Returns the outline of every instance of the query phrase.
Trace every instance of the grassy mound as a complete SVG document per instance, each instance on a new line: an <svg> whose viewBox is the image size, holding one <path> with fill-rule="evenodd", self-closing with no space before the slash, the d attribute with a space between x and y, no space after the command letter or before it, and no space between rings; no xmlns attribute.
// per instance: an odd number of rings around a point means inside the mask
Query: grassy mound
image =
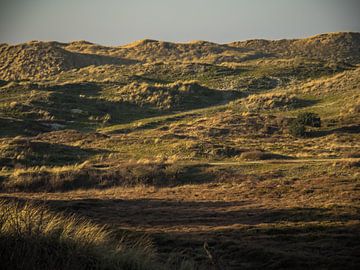
<svg viewBox="0 0 360 270"><path fill-rule="evenodd" d="M303 39L292 39L288 40L284 39L274 41L261 39L257 39L237 42L230 43L229 45L240 49L257 50L265 53L286 56L304 56L310 58L325 60L341 61L345 60L354 63L359 61L359 57L358 52L360 44L360 33L351 33L341 32L339 33L332 33L322 34Z"/></svg>
<svg viewBox="0 0 360 270"><path fill-rule="evenodd" d="M197 174L193 172L192 166L188 165L169 164L161 163L150 163L146 164L128 163L114 164L99 168L87 162L80 164L54 167L38 166L26 168L18 168L4 181L0 185L0 190L7 191L23 191L27 192L36 191L45 191L52 192L91 188L107 188L117 186L134 186L138 185L151 186L170 186L189 182L197 177Z"/></svg>
<svg viewBox="0 0 360 270"><path fill-rule="evenodd" d="M248 97L245 101L245 106L250 110L270 110L274 109L285 110L293 109L301 106L301 101L294 95L290 95L279 93L269 93L265 94L257 95L252 95Z"/></svg>
<svg viewBox="0 0 360 270"><path fill-rule="evenodd" d="M46 78L52 75L60 73L61 71L93 65L114 64L122 64L132 62L128 60L125 61L121 59L108 56L77 53L66 50L61 47L61 43L55 42L44 42L32 41L32 42L15 45L0 44L0 78L7 80L38 79Z"/></svg>
<svg viewBox="0 0 360 270"><path fill-rule="evenodd" d="M122 88L116 93L115 98L123 102L127 102L141 106L148 106L157 108L163 110L193 108L204 107L216 104L225 98L223 93L220 91L210 89L199 84L195 81L178 81L170 84L164 84L150 85L146 83L132 83Z"/></svg>
<svg viewBox="0 0 360 270"><path fill-rule="evenodd" d="M54 143L50 143L33 140L26 138L17 137L9 142L4 141L0 142L0 166L14 167L15 166L30 166L53 165L67 165L83 161L97 151L91 150L85 150L78 147L59 144Z"/></svg>

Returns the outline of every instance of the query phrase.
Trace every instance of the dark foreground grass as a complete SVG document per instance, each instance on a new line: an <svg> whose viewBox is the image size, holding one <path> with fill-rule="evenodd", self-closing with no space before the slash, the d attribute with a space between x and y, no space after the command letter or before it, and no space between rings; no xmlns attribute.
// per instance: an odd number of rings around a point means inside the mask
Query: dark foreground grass
<svg viewBox="0 0 360 270"><path fill-rule="evenodd" d="M119 240L109 228L92 223L82 218L53 213L45 207L28 203L19 203L0 200L0 253L1 269L26 269L30 270L51 269L105 269L138 270L169 269L171 264L171 269L193 269L191 263L181 261L177 267L169 262L169 265L162 265L157 262L155 252L150 240L145 236L131 242L123 238Z"/></svg>

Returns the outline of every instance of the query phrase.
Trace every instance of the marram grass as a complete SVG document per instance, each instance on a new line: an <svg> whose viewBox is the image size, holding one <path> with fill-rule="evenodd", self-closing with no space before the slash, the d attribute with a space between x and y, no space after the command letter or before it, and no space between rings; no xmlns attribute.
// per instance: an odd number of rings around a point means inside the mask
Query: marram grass
<svg viewBox="0 0 360 270"><path fill-rule="evenodd" d="M131 243L127 243L123 240L116 240L112 231L105 227L72 215L67 216L49 211L46 207L29 203L21 203L2 200L0 204L0 253L1 269L78 269L120 269L127 270L167 269L163 266L158 265L152 245L148 238L144 237Z"/></svg>

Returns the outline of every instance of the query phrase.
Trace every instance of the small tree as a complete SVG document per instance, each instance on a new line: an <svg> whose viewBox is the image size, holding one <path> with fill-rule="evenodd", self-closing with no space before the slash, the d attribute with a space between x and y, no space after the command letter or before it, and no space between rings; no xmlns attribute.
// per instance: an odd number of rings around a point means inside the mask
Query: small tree
<svg viewBox="0 0 360 270"><path fill-rule="evenodd" d="M300 113L297 117L297 121L298 121L302 124L306 126L317 127L321 127L321 120L318 114L310 112L303 112L305 113Z"/></svg>
<svg viewBox="0 0 360 270"><path fill-rule="evenodd" d="M321 127L321 120L318 114L310 112L305 112L299 114L296 119L292 120L289 126L289 133L295 137L306 137L307 133L306 130L306 126L315 127Z"/></svg>

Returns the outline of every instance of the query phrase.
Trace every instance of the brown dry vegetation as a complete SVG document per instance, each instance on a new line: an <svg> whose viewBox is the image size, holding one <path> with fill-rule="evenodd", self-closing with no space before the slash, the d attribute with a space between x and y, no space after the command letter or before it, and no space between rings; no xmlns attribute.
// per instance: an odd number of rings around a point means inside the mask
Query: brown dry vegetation
<svg viewBox="0 0 360 270"><path fill-rule="evenodd" d="M212 179L210 183L184 185L177 187L160 188L152 187L117 188L102 190L72 191L64 193L43 194L29 193L12 194L11 196L38 201L43 201L53 209L68 211L114 227L148 233L158 246L161 257L165 261L169 253L180 251L186 258L193 258L206 269L210 266L202 247L206 240L214 253L220 258L225 269L249 269L260 268L277 269L281 268L292 269L314 268L321 269L355 269L359 262L355 255L359 247L358 193L353 193L358 184L359 174L358 166L344 160L336 163L320 162L285 163L220 165L222 175Z"/></svg>

